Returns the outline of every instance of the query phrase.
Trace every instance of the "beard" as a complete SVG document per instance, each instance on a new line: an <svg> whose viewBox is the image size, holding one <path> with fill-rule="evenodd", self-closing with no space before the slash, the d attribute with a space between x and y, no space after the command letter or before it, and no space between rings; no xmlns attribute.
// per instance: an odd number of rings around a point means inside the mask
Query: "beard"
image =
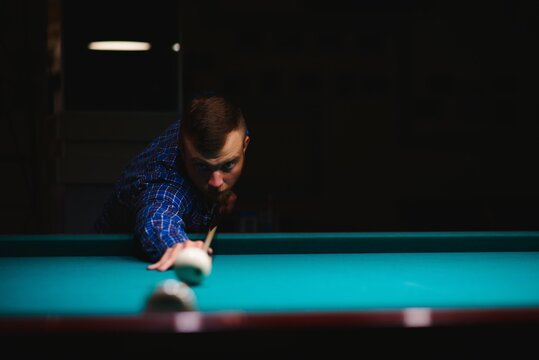
<svg viewBox="0 0 539 360"><path fill-rule="evenodd" d="M220 205L224 205L227 204L228 199L232 193L231 190L225 190L220 192L216 191L208 191L206 195L210 201L214 202Z"/></svg>

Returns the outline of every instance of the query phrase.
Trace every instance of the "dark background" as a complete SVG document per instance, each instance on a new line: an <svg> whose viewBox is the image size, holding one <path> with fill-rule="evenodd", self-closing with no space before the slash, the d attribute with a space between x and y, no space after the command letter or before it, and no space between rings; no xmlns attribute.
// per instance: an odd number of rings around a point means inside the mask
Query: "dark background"
<svg viewBox="0 0 539 360"><path fill-rule="evenodd" d="M144 3L92 1L79 2L8 0L0 2L0 128L1 202L0 231L8 233L88 232L123 165L180 114L184 99L197 92L213 90L224 92L242 105L252 137L244 173L238 185L239 202L235 212L222 227L222 231L316 231L537 230L539 226L537 161L539 153L538 56L539 6L537 1L453 2L369 0L345 1L156 1ZM143 53L98 53L87 50L87 42L109 37L151 41L153 50ZM173 42L182 43L179 53L170 50Z"/></svg>

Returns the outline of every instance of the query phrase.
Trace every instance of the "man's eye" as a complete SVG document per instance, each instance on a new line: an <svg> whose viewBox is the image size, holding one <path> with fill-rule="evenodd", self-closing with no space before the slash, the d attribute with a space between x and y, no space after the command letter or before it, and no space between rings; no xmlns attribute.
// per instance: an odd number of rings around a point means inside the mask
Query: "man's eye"
<svg viewBox="0 0 539 360"><path fill-rule="evenodd" d="M194 167L198 170L196 171L204 172L209 170L209 166L205 164L198 163L194 165L196 166Z"/></svg>
<svg viewBox="0 0 539 360"><path fill-rule="evenodd" d="M226 162L228 163L223 164L222 169L224 171L228 171L232 170L236 163L235 161L229 161L231 162Z"/></svg>

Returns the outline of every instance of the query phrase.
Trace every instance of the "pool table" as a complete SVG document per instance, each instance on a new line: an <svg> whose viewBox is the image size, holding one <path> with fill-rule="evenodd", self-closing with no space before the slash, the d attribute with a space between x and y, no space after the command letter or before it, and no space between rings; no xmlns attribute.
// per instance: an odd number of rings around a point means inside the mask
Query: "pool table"
<svg viewBox="0 0 539 360"><path fill-rule="evenodd" d="M375 232L353 233L218 233L211 244L214 251L212 273L203 283L192 287L196 297L196 311L152 313L146 311L146 302L158 283L176 276L173 270L162 272L146 270L147 263L136 255L133 239L130 235L0 235L0 334L7 339L16 338L52 339L63 334L105 334L145 335L147 339L183 339L207 350L213 347L201 345L219 339L237 343L235 349L282 347L315 349L350 346L383 350L393 337L425 350L425 343L447 346L447 338L480 349L487 346L492 349L512 336L518 339L520 347L530 344L527 339L539 329L539 232L531 231L478 232ZM129 339L127 345L133 350L143 345ZM203 239L204 234L192 234L192 239Z"/></svg>

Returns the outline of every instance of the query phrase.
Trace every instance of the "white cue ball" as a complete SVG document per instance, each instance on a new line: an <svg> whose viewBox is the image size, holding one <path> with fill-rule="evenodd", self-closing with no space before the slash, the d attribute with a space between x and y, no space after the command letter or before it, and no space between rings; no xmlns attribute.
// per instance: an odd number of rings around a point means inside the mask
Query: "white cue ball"
<svg viewBox="0 0 539 360"><path fill-rule="evenodd" d="M206 250L194 247L186 247L180 251L175 260L174 267L178 279L190 285L196 285L201 283L206 277L210 275L212 268L212 261Z"/></svg>

